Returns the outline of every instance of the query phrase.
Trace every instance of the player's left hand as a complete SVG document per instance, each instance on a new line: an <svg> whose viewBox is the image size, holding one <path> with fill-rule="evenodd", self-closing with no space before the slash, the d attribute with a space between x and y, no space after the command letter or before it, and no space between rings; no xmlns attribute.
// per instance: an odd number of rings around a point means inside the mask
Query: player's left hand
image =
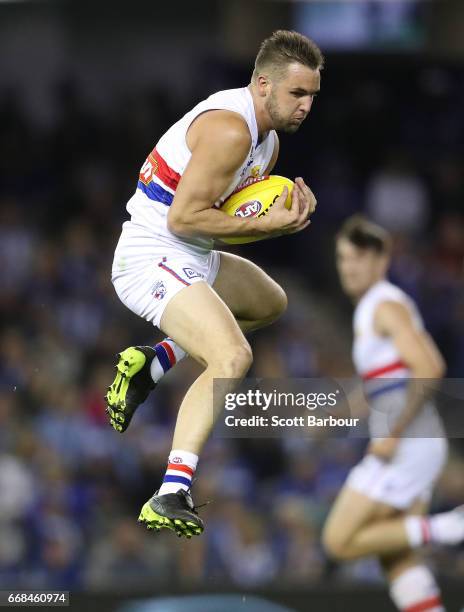
<svg viewBox="0 0 464 612"><path fill-rule="evenodd" d="M316 211L317 201L313 193L309 187L305 183L302 177L295 177L295 188L298 189L299 203L301 212L304 208L306 204L309 206L308 218Z"/></svg>
<svg viewBox="0 0 464 612"><path fill-rule="evenodd" d="M366 454L371 454L375 456L384 461L390 461L393 457L396 452L399 442L399 438L389 437L391 438L386 438L374 440L371 441L367 449Z"/></svg>

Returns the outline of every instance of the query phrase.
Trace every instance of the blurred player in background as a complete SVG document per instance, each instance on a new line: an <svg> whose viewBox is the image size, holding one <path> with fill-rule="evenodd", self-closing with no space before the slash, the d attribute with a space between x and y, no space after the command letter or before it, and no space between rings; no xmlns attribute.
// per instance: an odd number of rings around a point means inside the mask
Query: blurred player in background
<svg viewBox="0 0 464 612"><path fill-rule="evenodd" d="M270 173L277 159L279 146L276 131L295 132L306 118L319 88L323 57L315 43L298 33L280 30L263 42L258 53L250 86L218 92L198 104L163 135L141 168L136 192L126 206L132 218L124 224L114 257L112 280L118 296L127 307L163 331L169 337L155 346L131 347L118 354L117 375L106 396L112 426L121 433L126 430L136 409L166 372L187 354L204 366L204 371L189 389L180 406L166 474L159 490L143 507L139 519L152 529L168 528L188 537L203 532L203 524L196 512L189 492L200 452L212 429L214 418L223 406L223 397L213 397L213 378L241 379L251 366L252 354L244 333L269 324L279 317L286 308L286 294L263 270L243 258L213 250L213 240L234 236L254 236L271 237L305 229L316 204L314 196L301 178L296 178L290 211L285 208L286 188L266 217L242 219L226 215L217 208L234 190L252 178Z"/></svg>
<svg viewBox="0 0 464 612"><path fill-rule="evenodd" d="M365 393L370 409L369 425L371 440L365 457L351 472L330 513L323 532L323 542L329 554L338 560L349 560L372 555L378 556L390 585L391 596L398 610L410 612L440 612L444 610L434 576L421 560L419 548L429 542L452 545L464 541L464 508L429 516L427 510L433 487L447 459L447 443L440 419L431 400L434 383L444 375L445 364L434 342L427 333L414 303L403 291L386 280L390 259L391 240L387 232L359 215L347 220L337 236L336 253L337 267L343 290L355 302L353 359L357 371L363 380Z"/></svg>

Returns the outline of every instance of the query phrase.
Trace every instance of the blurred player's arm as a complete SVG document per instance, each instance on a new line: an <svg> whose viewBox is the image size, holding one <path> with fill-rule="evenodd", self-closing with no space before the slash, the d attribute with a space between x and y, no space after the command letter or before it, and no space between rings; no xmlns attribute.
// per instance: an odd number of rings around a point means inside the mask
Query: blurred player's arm
<svg viewBox="0 0 464 612"><path fill-rule="evenodd" d="M359 418L365 421L369 415L369 406L367 402L363 386L361 384L357 384L346 394L346 400L349 410L350 417Z"/></svg>
<svg viewBox="0 0 464 612"><path fill-rule="evenodd" d="M168 213L168 227L171 232L182 237L208 237L217 238L235 236L266 236L277 231L288 232L298 231L306 226L310 203L306 201L302 186L292 190L292 208L287 210L284 205L287 195L287 189L278 199L271 214L261 218L244 219L227 215L213 206L231 183L237 170L243 163L250 150L251 138L246 122L239 114L228 111L218 110L205 113L197 118L188 130L187 143L191 152L191 158L178 185L174 199Z"/></svg>
<svg viewBox="0 0 464 612"><path fill-rule="evenodd" d="M437 383L444 375L446 368L444 360L439 350L430 336L425 330L417 328L409 310L402 303L386 301L380 304L376 310L374 318L374 326L377 333L391 339L398 351L400 358L411 371L411 376L405 409L393 427L391 435L394 439L400 437L407 427L421 410L428 398L432 395Z"/></svg>

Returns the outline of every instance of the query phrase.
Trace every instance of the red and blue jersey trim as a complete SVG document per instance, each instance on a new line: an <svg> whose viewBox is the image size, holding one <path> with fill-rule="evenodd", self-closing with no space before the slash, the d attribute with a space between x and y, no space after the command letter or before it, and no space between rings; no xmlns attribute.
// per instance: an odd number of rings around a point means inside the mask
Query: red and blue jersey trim
<svg viewBox="0 0 464 612"><path fill-rule="evenodd" d="M158 184L152 181L149 185L146 185L139 180L137 186L149 199L159 202L168 206L171 205L174 197L171 193L164 189Z"/></svg>
<svg viewBox="0 0 464 612"><path fill-rule="evenodd" d="M141 190L149 199L160 202L168 206L173 202L174 195L171 191L176 191L181 175L169 166L162 156L158 152L155 147L147 158L140 171L137 188Z"/></svg>
<svg viewBox="0 0 464 612"><path fill-rule="evenodd" d="M361 376L366 386L365 387L366 396L370 399L391 391L407 387L410 379L401 377L400 379L394 377L394 374L401 372L407 372L408 368L406 364L400 360L396 361L366 372Z"/></svg>
<svg viewBox="0 0 464 612"><path fill-rule="evenodd" d="M402 380L395 380L390 383L374 389L365 391L366 396L370 399L372 399L386 393L399 389L407 387L409 383L409 379L404 379Z"/></svg>
<svg viewBox="0 0 464 612"><path fill-rule="evenodd" d="M407 370L407 365L400 360L377 368L366 372L362 375L362 379L365 381L377 378L381 378L386 374L390 374L396 371L401 370Z"/></svg>

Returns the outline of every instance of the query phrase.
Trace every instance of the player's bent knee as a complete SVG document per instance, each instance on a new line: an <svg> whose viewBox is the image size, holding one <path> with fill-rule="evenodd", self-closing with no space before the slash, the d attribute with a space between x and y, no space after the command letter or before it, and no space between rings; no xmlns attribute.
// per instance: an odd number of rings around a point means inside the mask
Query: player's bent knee
<svg viewBox="0 0 464 612"><path fill-rule="evenodd" d="M343 538L334 530L329 527L323 529L321 540L324 549L327 555L334 560L339 561L346 560L350 558L345 538Z"/></svg>
<svg viewBox="0 0 464 612"><path fill-rule="evenodd" d="M288 304L288 299L286 294L284 290L279 286L278 286L276 290L275 295L273 302L273 312L274 318L278 318L286 311Z"/></svg>
<svg viewBox="0 0 464 612"><path fill-rule="evenodd" d="M241 378L246 374L252 365L253 357L251 348L247 342L243 342L228 346L223 352L220 359L214 368L220 371L220 375L225 378Z"/></svg>
<svg viewBox="0 0 464 612"><path fill-rule="evenodd" d="M279 285L275 285L272 291L263 301L264 302L261 309L261 321L265 324L269 324L278 319L287 310L288 301L286 293Z"/></svg>
<svg viewBox="0 0 464 612"><path fill-rule="evenodd" d="M246 342L242 343L242 344L235 346L228 356L228 365L234 377L240 377L245 375L251 367L253 360L252 351L250 345Z"/></svg>

